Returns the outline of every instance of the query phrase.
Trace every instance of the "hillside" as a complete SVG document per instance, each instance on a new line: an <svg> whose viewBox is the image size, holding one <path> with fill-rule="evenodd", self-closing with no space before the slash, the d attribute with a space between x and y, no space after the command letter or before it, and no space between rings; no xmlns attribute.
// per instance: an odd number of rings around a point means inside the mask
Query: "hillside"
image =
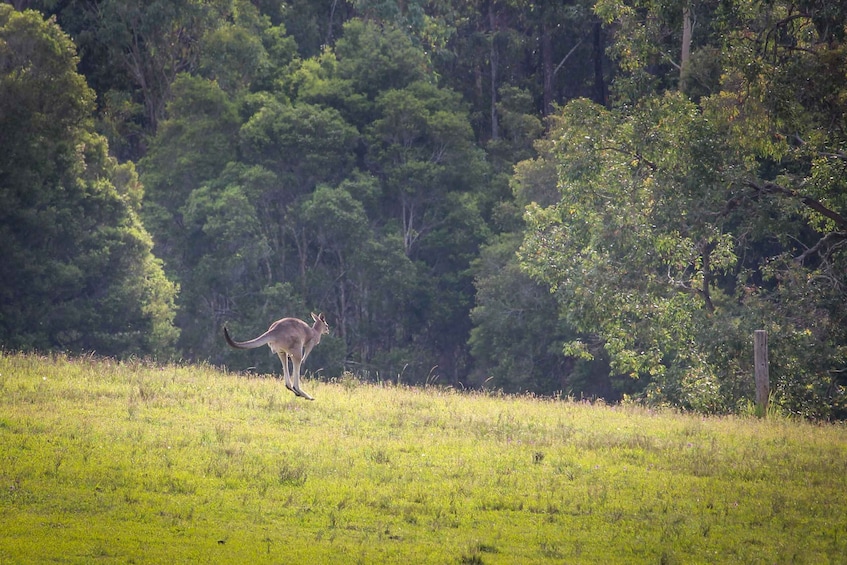
<svg viewBox="0 0 847 565"><path fill-rule="evenodd" d="M816 425L782 419L712 418L567 401L361 383L349 377L330 383L307 380L304 386L317 401L296 400L275 378L221 372L209 366L160 366L148 363L2 353L0 359L0 557L1 563L175 563L411 563L778 563L838 563L847 555L847 430L841 425Z"/></svg>

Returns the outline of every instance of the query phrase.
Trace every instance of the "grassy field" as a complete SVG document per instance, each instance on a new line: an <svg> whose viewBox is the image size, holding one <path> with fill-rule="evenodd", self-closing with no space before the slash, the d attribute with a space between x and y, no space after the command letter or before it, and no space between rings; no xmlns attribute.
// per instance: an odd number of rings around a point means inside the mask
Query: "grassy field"
<svg viewBox="0 0 847 565"><path fill-rule="evenodd" d="M207 366L161 366L93 359L0 354L0 564L15 563L688 563L847 563L847 428L777 419L715 418L573 402L365 384L348 377L333 383L307 381L303 387L318 399L313 403L297 399L275 379L226 373Z"/></svg>

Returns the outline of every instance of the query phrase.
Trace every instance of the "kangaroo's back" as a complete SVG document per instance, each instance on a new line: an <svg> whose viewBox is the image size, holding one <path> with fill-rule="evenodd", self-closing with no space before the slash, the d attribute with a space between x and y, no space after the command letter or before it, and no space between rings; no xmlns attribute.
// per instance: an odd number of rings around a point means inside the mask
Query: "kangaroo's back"
<svg viewBox="0 0 847 565"><path fill-rule="evenodd" d="M239 349L250 349L268 345L274 353L285 352L292 355L308 354L311 349L320 342L322 335L329 331L326 321L322 314L318 315L312 314L314 321L314 326L310 326L301 319L288 317L278 320L271 325L268 330L258 337L247 341L239 342L232 339L226 327L224 327L224 338L231 347Z"/></svg>
<svg viewBox="0 0 847 565"><path fill-rule="evenodd" d="M305 322L297 318L284 318L273 323L267 332L268 336L267 345L275 352L285 351L290 354L298 353L309 343L314 339L314 330Z"/></svg>

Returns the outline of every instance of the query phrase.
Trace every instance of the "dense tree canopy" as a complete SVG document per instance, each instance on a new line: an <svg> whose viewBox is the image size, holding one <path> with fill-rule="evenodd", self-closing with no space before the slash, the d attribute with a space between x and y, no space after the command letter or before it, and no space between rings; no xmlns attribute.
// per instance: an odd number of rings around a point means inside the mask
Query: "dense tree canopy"
<svg viewBox="0 0 847 565"><path fill-rule="evenodd" d="M845 195L842 172L845 162L845 51L833 30L844 30L843 15L823 25L815 8L776 3L767 18L743 1L713 20L723 71L719 82L697 100L659 84L631 99L632 91L610 110L583 100L568 103L547 135L555 147L549 156L558 166L559 199L549 206L533 205L527 210L528 229L520 257L529 272L550 285L568 318L584 337L569 342L567 353L589 357L600 347L610 356L613 371L649 381L647 393L652 399L706 410L729 411L751 396L749 336L755 328L770 330L775 397L786 407L807 414L844 414L845 326L847 319L845 265ZM617 17L625 20L641 7L615 6ZM636 73L642 72L636 61L628 61Z"/></svg>
<svg viewBox="0 0 847 565"><path fill-rule="evenodd" d="M269 371L278 370L276 358L232 353L221 345L220 328L226 322L236 336L256 336L278 317L324 311L332 329L307 366L330 379L349 369L363 378L605 398L629 398L710 412L743 411L753 396L751 334L756 328L770 331L773 399L784 410L817 417L847 417L847 185L847 9L820 0L762 0L372 1L179 0L175 2L33 1L1 6L0 87L3 295L0 341L4 347L90 349L110 354L165 353Z"/></svg>
<svg viewBox="0 0 847 565"><path fill-rule="evenodd" d="M4 265L0 276L0 339L6 348L61 348L74 351L97 351L107 354L143 354L166 353L177 335L172 325L175 288L165 278L159 261L151 255L152 241L138 218L142 192L132 163L119 164L109 154L105 139L93 132L90 117L94 95L77 72L73 42L56 27L34 12L20 13L0 4L0 221L0 256Z"/></svg>

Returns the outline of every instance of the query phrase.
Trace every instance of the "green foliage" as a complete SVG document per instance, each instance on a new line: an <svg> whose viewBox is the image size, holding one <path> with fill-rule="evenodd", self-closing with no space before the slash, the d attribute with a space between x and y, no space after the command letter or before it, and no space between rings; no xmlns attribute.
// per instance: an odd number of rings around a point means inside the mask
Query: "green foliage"
<svg viewBox="0 0 847 565"><path fill-rule="evenodd" d="M246 161L260 165L276 173L289 191L294 194L305 192L313 189L316 183L324 181L338 181L351 171L352 159L352 150L357 138L357 133L336 110L304 103L288 104L273 100L259 108L242 127L239 135L241 154Z"/></svg>
<svg viewBox="0 0 847 565"><path fill-rule="evenodd" d="M339 63L334 51L326 48L321 54L300 62L288 77L289 83L288 88L291 92L292 97L304 102L336 108L349 123L356 125L361 125L367 122L372 111L373 102L367 98L365 93L356 91L352 80L342 77L338 70Z"/></svg>
<svg viewBox="0 0 847 565"><path fill-rule="evenodd" d="M153 354L167 355L178 333L173 326L175 286L164 277L161 263L151 255L152 241L138 218L142 190L132 165L120 165L109 155L105 139L93 133L89 114L94 95L77 72L73 43L52 22L45 22L37 12L15 12L5 4L0 7L0 56L4 62L0 81L0 187L0 254L3 258L0 340L6 348L58 348L74 351L96 350L110 355Z"/></svg>
<svg viewBox="0 0 847 565"><path fill-rule="evenodd" d="M474 261L476 299L471 314L474 325L470 338L471 353L476 359L474 385L514 392L529 390L549 394L559 391L571 392L567 381L570 371L566 359L561 353L561 343L567 338L558 320L558 311L556 302L542 285L534 284L520 269L515 255L521 236L511 234L500 238L483 249L479 259Z"/></svg>
<svg viewBox="0 0 847 565"><path fill-rule="evenodd" d="M377 174L382 178L386 197L401 226L406 253L411 255L420 240L437 230L449 215L453 214L459 203L448 195L472 191L486 168L481 155L472 142L472 131L456 93L426 83L415 82L400 90L391 89L380 95L376 102L379 117L368 126L369 157ZM465 200L462 207L474 207L473 201ZM452 237L458 237L459 233L452 232Z"/></svg>
<svg viewBox="0 0 847 565"><path fill-rule="evenodd" d="M246 28L235 25L226 25L213 30L204 37L203 51L205 60L200 65L201 72L213 79L225 90L232 91L243 89L250 85L256 77L266 70L269 64L268 58L260 39L254 35Z"/></svg>
<svg viewBox="0 0 847 565"><path fill-rule="evenodd" d="M185 202L192 189L219 174L227 163L236 158L236 136L240 123L236 107L226 93L215 82L188 75L181 75L172 86L173 99L168 108L168 118L160 124L156 137L152 139L146 156L139 164L142 171L142 178L149 197L147 203L160 213L172 216ZM155 225L157 233L162 229Z"/></svg>
<svg viewBox="0 0 847 565"><path fill-rule="evenodd" d="M487 169L483 153L475 146L466 108L456 93L425 80L425 55L402 34L356 20L345 26L345 38L313 59L293 62L288 80L265 84L271 91L250 93L222 89L218 83L186 75L174 82L168 113L140 166L149 187L145 210L170 269L179 276L182 287L178 322L184 330L181 346L190 356L237 363L255 363L256 359L220 353L219 326L228 319L249 332L261 332L274 318L316 310L325 311L347 351L325 350L316 361L339 368L345 360L369 375L406 373L413 381L425 379L436 363L455 381L466 356L461 350L470 329L467 315L472 293L467 267L489 231L483 216L492 199L481 196ZM292 291L286 302L274 304L263 289L281 283ZM393 348L412 354L398 364ZM274 359L259 362L261 368L271 371ZM362 57L377 50L379 58ZM430 360L440 354L445 362Z"/></svg>
<svg viewBox="0 0 847 565"><path fill-rule="evenodd" d="M204 31L199 48L198 72L203 76L215 80L221 88L231 93L268 88L284 77L286 67L295 58L297 45L287 33L283 24L274 25L269 16L260 12L254 4L245 0L236 0L229 3L217 3L220 10L229 10L221 20L212 22Z"/></svg>
<svg viewBox="0 0 847 565"><path fill-rule="evenodd" d="M116 264L115 281L158 270L146 229L169 277L179 282L179 355L271 370L277 362L221 349L220 324L253 336L279 316L326 311L336 332L316 356L314 370L348 367L375 379L493 385L499 388L619 398L624 394L712 413L744 410L751 396L749 333L758 327L771 331L774 400L794 412L821 417L845 416L847 186L845 179L845 9L826 2L630 0L516 2L182 0L170 1L26 2L54 18L49 41L3 43L2 69L28 69L4 75L2 180L17 189L1 195L13 282L40 280L43 291L9 297L22 318L39 317L53 289L79 303L52 310L66 320L38 323L76 326L90 304L78 298L90 291L109 298L97 310L114 318L132 311L98 274ZM149 288L125 281L126 293L145 304L139 317L157 320L155 344L171 334L172 287L161 275L148 276ZM74 342L66 330L16 335L15 344ZM34 264L18 236L34 231L45 236L35 247L46 260ZM3 15L13 26L42 26L33 17L13 18ZM82 195L97 203L97 213L74 204ZM73 46L56 25L68 32L80 53L78 76ZM84 261L54 260L53 253L84 256ZM125 253L141 257L144 267L130 268ZM510 254L524 240L520 261ZM99 319L104 337L115 332Z"/></svg>
<svg viewBox="0 0 847 565"><path fill-rule="evenodd" d="M86 34L94 34L99 45L107 57L106 65L114 68L116 61L120 74L136 86L137 101L144 106L144 118L148 131L154 131L165 114L165 108L171 96L170 88L178 74L194 69L200 58L201 39L205 30L215 24L218 7L225 9L226 2L220 4L191 0L161 1L150 2L134 0L107 0L96 5L87 4L74 6L92 21L85 29Z"/></svg>
<svg viewBox="0 0 847 565"><path fill-rule="evenodd" d="M98 92L97 127L111 138L118 157L137 159L144 184L126 193L136 204L143 193L142 215L169 275L181 285L177 323L183 331L179 349L186 358L233 359L219 349L218 330L223 320L252 333L279 315L326 309L346 347L326 366L340 366L345 359L370 375L398 375L412 382L442 376L454 384L465 378L471 363L467 348L473 292L470 264L495 224L515 229L519 215L506 188L512 163L531 153L531 138L540 131L532 88L526 80L535 54L522 36L519 4L496 5L504 28L483 39L515 76L502 85L501 100L491 102L502 122L502 141L490 145L493 167L478 141L480 125L458 92L468 92L468 85L442 73L460 58L470 77L488 71L488 52L450 41L464 28L486 33L487 21L474 6L422 3L364 2L337 4L190 0L182 2L32 3L55 17L81 47L82 68ZM531 19L538 30L542 19L572 17L547 6ZM492 83L501 69L490 66ZM270 370L273 359L258 364Z"/></svg>
<svg viewBox="0 0 847 565"><path fill-rule="evenodd" d="M560 171L561 200L550 207L529 206L527 216L529 230L520 255L529 273L552 286L565 317L585 336L598 335L614 372L653 380L647 399L709 411L731 411L750 394L750 385L738 386L751 371L744 359L755 324L772 332L774 342L780 343L780 356L772 368L777 383L793 383L806 392L779 385L781 403L804 413L826 413L840 395L826 372L839 365L838 331L821 309L831 299L824 288L796 277L797 264L780 260L779 252L756 266L769 281L758 282L748 269L756 249L747 234L753 214L738 214L727 208L733 200L722 165L700 158L703 140L719 136L691 103L681 112L679 97L666 96L646 101L627 113L609 112L579 101L568 105L559 120L560 129L550 133ZM815 349L818 362L808 363L808 348L791 336L812 335L814 325L822 347ZM571 353L587 350L577 342L568 348ZM714 159L721 154L714 146L708 154ZM796 287L805 287L802 300ZM805 314L788 310L799 307Z"/></svg>
<svg viewBox="0 0 847 565"><path fill-rule="evenodd" d="M847 551L845 528L847 433L842 425L816 425L772 415L766 422L752 417L713 418L623 406L458 392L437 387L417 388L362 383L347 373L334 383L309 383L318 400L309 404L292 396L276 379L223 373L206 366L159 366L142 363L0 354L0 528L3 534L0 556L4 561L308 562L539 563L564 560L575 563L804 561L837 563Z"/></svg>
<svg viewBox="0 0 847 565"><path fill-rule="evenodd" d="M414 45L408 36L391 24L380 25L359 19L353 19L345 24L342 36L335 45L334 50L339 61L338 70L341 78L350 80L355 92L362 93L372 100L382 91L402 88L417 81L430 81L433 77L425 52L419 47Z"/></svg>
<svg viewBox="0 0 847 565"><path fill-rule="evenodd" d="M830 148L843 146L843 128L833 126L835 100L823 94L796 97L800 82L821 74L821 62L843 61L841 46L820 41L801 23L808 15L784 22L745 14L743 1L731 20L717 22L714 29L726 31L722 63L724 71L720 90L695 102L679 94L640 94L612 111L580 100L569 103L557 118L543 156L557 166L560 198L527 208L528 231L520 255L528 273L552 287L564 315L588 340L594 334L610 356L612 371L650 380L645 399L706 411L735 411L751 396L749 345L753 329L768 329L774 348L771 370L776 400L785 408L807 415L840 417L844 399L844 308L843 243L845 230L843 191L835 177L821 178L844 159ZM629 54L633 78L648 64L623 37L617 45ZM629 18L640 11L618 2L608 18ZM582 340L567 348L571 354L593 353ZM751 33L761 33L763 44L748 41ZM837 80L826 87L840 93L844 88ZM527 164L525 170L545 170L544 164ZM775 4L772 18L788 7ZM791 36L791 41L775 33L775 27Z"/></svg>
<svg viewBox="0 0 847 565"><path fill-rule="evenodd" d="M563 129L550 134L557 141L556 158L562 165L562 200L545 211L537 206L528 208L529 233L521 255L532 274L549 283L564 306L563 311L579 332L601 334L616 373L660 375L664 370L663 355L689 340L684 337L692 330L696 311L702 307L691 294L668 294L673 287L676 268L663 277L671 241L677 241L682 252L678 270L695 280L704 276L691 254L694 243L678 234L658 232L673 227L657 220L666 202L672 199L679 188L670 183L672 173L659 181L653 173L653 158L668 159L667 150L673 143L654 136L645 138L642 129L646 125L638 115L615 128L613 115L586 102L575 102L567 107L559 122ZM662 116L673 113L661 106L676 104L672 99L645 108L645 112L658 111ZM675 351L682 364L690 364L693 356L684 351ZM609 147L611 138L620 143L620 147ZM679 280L678 284L691 286L691 281ZM645 139L651 145L641 146Z"/></svg>

